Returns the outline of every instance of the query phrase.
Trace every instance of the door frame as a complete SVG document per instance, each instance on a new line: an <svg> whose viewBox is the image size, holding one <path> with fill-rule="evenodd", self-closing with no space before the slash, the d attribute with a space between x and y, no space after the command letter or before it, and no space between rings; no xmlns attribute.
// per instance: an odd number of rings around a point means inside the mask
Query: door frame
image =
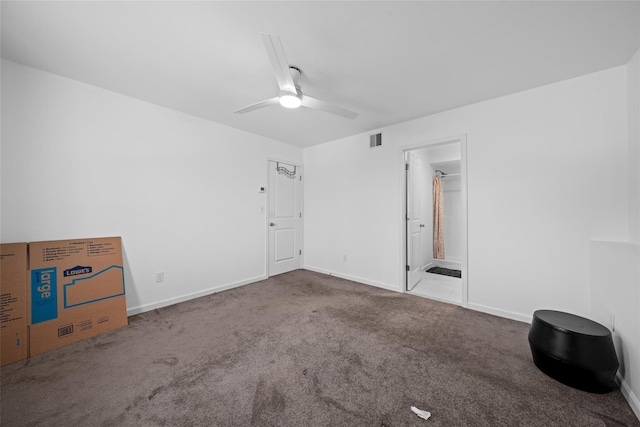
<svg viewBox="0 0 640 427"><path fill-rule="evenodd" d="M401 251L401 261L400 283L402 283L402 293L408 292L408 275L405 267L409 264L408 260L407 221L407 174L405 163L407 152L438 145L444 145L452 143L459 143L461 152L461 168L460 175L461 179L462 213L462 234L463 238L462 261L461 265L462 273L462 297L461 306L466 308L468 303L468 196L467 161L467 138L466 134L462 134L449 137L442 138L416 143L403 145L399 147L399 168L401 176L401 210L402 214L400 219Z"/></svg>
<svg viewBox="0 0 640 427"><path fill-rule="evenodd" d="M300 172L299 176L301 177L299 185L300 185L298 194L300 211L302 215L300 219L299 247L302 252L299 259L299 269L304 265L304 259L305 251L303 245L304 241L303 237L304 233L304 220L305 216L304 209L304 199L303 195L304 191L304 182L303 173L304 169L302 164L296 161L286 160L281 158L267 157L266 160L266 178L265 182L269 184L270 162L276 162L285 163L296 167ZM270 203L269 186L265 186L266 190L264 203L265 209L264 215L265 247L265 266L266 278L271 277L269 269L271 253L270 231L269 221Z"/></svg>

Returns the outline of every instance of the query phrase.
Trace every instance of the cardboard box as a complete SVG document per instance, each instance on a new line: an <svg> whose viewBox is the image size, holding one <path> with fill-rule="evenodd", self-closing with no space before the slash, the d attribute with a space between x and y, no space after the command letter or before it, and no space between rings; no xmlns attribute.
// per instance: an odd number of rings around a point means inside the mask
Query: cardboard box
<svg viewBox="0 0 640 427"><path fill-rule="evenodd" d="M127 325L127 319L122 254L120 237L37 242L29 243L30 289L30 328L29 332L30 354L32 356Z"/></svg>
<svg viewBox="0 0 640 427"><path fill-rule="evenodd" d="M0 244L0 333L1 343L0 352L0 366L18 361L28 357L28 309L27 290L28 264L27 243L13 243L9 244Z"/></svg>
<svg viewBox="0 0 640 427"><path fill-rule="evenodd" d="M28 328L26 325L19 327L11 327L3 329L0 338L0 344L1 348L0 357L0 366L4 366L8 364L13 363L25 359L29 356L29 349Z"/></svg>

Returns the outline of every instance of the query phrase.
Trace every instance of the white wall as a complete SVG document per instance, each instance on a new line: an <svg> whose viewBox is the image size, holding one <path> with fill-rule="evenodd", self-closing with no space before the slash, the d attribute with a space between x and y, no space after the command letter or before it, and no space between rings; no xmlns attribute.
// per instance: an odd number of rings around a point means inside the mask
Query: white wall
<svg viewBox="0 0 640 427"><path fill-rule="evenodd" d="M628 80L628 130L629 138L628 161L629 175L628 179L629 191L629 236L631 242L640 243L640 51L638 51L628 64L627 82Z"/></svg>
<svg viewBox="0 0 640 427"><path fill-rule="evenodd" d="M640 245L628 242L592 241L591 246L592 263L591 268L591 314L590 318L613 329L613 337L620 366L619 373L623 380L621 386L622 391L637 415L640 419L640 343Z"/></svg>
<svg viewBox="0 0 640 427"><path fill-rule="evenodd" d="M458 176L450 176L452 177L442 178L442 188L444 212L444 230L445 252L445 260L461 263L463 258L463 237L462 232L463 228L462 223L463 219L462 194L461 178Z"/></svg>
<svg viewBox="0 0 640 427"><path fill-rule="evenodd" d="M627 125L626 66L615 68L381 129L383 147L369 151L367 133L304 149L304 159L306 178L305 267L397 290L402 290L402 149L429 141L462 134L467 134L468 205L468 298L470 307L522 320L530 320L533 311L540 308L559 309L584 315L589 315L590 239L621 239L627 236L627 185L614 185L605 175L613 171L618 182L626 183ZM341 260L342 253L349 253L348 263Z"/></svg>
<svg viewBox="0 0 640 427"><path fill-rule="evenodd" d="M640 245L640 49L629 63L628 74L629 84L629 141L630 145L629 150L630 189L629 193L630 205L630 241ZM636 378L631 389L632 395L628 396L626 400L634 399L634 410L636 415L640 420L640 374L640 355L631 362L636 364ZM640 312L640 280L636 280L634 285L638 288L638 303L635 309L636 313ZM635 337L635 348L640 350L640 324L638 324L638 333ZM635 266L639 270L638 277L640 277L640 255L635 259ZM634 340L633 335L629 339ZM635 282L630 282L631 286Z"/></svg>
<svg viewBox="0 0 640 427"><path fill-rule="evenodd" d="M621 366L619 372L622 378L621 389L636 414L640 418L640 232L640 72L640 50L629 62L627 68L628 141L627 163L628 173L628 238L623 238L618 241L592 241L591 246L591 315L594 320L611 327L611 316L615 317L615 326L613 334L616 350Z"/></svg>
<svg viewBox="0 0 640 427"><path fill-rule="evenodd" d="M304 204L305 208L304 240L305 244L304 268L330 273L337 273L341 276L365 283L401 291L397 268L405 264L399 253L401 234L405 230L398 221L402 214L402 194L398 186L404 177L402 154L398 154L399 171L389 167L390 148L384 145L375 149L368 149L368 134L328 143L304 150L305 180ZM343 261L343 254L348 255L348 261ZM387 137L383 134L383 145Z"/></svg>
<svg viewBox="0 0 640 427"><path fill-rule="evenodd" d="M451 143L447 144L441 145L436 145L428 148L428 153L430 163L444 163L459 162L461 158L461 147L460 143ZM456 171L445 169L444 172L450 173Z"/></svg>
<svg viewBox="0 0 640 427"><path fill-rule="evenodd" d="M630 261L627 267L636 269L635 280L631 279L627 283L631 290L635 286L637 298L637 304L625 315L631 318L635 310L638 322L635 335L631 334L626 338L636 350L635 355L629 362L635 366L634 376L626 396L629 401L633 401L633 407L636 415L640 420L640 314L640 266L640 49L628 63L628 121L629 143L628 157L629 177L629 241L635 244L635 258ZM627 381L627 375L623 378Z"/></svg>
<svg viewBox="0 0 640 427"><path fill-rule="evenodd" d="M208 293L214 290L256 280L265 276L266 220L259 207L265 203L265 195L257 193L259 186L265 186L267 156L300 163L302 156L301 149L27 67L2 60L1 236L2 242L47 240L122 235L125 258L127 305L131 313ZM156 271L165 271L165 282L155 284Z"/></svg>

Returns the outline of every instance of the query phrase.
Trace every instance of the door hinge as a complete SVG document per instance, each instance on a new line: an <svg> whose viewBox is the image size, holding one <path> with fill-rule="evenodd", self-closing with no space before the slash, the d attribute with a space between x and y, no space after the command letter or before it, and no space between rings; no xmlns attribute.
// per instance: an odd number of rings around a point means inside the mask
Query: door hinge
<svg viewBox="0 0 640 427"><path fill-rule="evenodd" d="M410 166L409 163L406 163L405 166L405 170L409 170Z"/></svg>
<svg viewBox="0 0 640 427"><path fill-rule="evenodd" d="M299 252L300 256L302 254L302 250L300 250Z"/></svg>
<svg viewBox="0 0 640 427"><path fill-rule="evenodd" d="M299 176L300 181L302 181L302 175Z"/></svg>
<svg viewBox="0 0 640 427"><path fill-rule="evenodd" d="M299 218L302 218L302 214L301 211L299 214Z"/></svg>
<svg viewBox="0 0 640 427"><path fill-rule="evenodd" d="M406 265L406 270L407 272L410 271L410 266L408 265Z"/></svg>

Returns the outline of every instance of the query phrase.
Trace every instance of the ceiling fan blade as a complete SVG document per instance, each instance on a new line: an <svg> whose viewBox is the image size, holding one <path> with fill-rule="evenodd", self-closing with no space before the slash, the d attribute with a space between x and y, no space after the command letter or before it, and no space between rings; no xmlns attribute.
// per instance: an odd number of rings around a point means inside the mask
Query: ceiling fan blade
<svg viewBox="0 0 640 427"><path fill-rule="evenodd" d="M235 111L233 112L237 114L242 114L261 108L265 107L272 104L276 104L279 103L279 97L275 97L270 99L264 100L248 106Z"/></svg>
<svg viewBox="0 0 640 427"><path fill-rule="evenodd" d="M296 94L296 90L294 81L290 71L288 62L287 62L283 47L279 37L261 32L261 36L274 70L280 91L285 91L291 93Z"/></svg>
<svg viewBox="0 0 640 427"><path fill-rule="evenodd" d="M324 111L333 114L350 119L354 119L359 116L357 113L347 110L341 107L336 106L306 95L302 95L302 106L312 109Z"/></svg>

